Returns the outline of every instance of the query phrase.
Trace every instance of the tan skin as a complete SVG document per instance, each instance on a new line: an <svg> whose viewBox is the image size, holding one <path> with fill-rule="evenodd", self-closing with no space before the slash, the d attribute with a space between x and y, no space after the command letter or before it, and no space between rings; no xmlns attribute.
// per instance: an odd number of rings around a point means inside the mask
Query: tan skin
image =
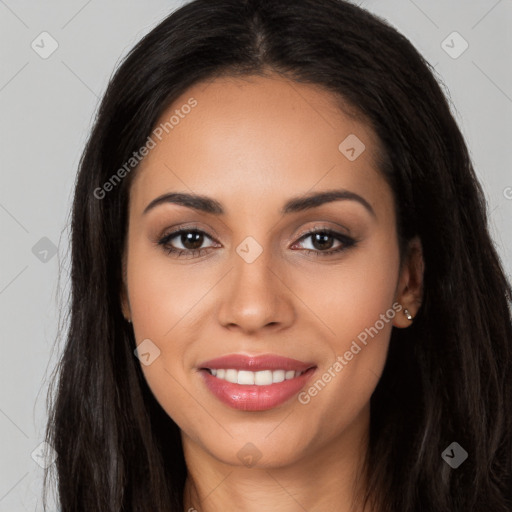
<svg viewBox="0 0 512 512"><path fill-rule="evenodd" d="M132 321L137 344L148 337L161 351L160 356L142 370L156 399L180 428L189 473L185 491L185 508L203 512L233 510L252 511L364 512L360 506L349 507L355 496L356 476L366 449L370 415L369 402L384 367L392 328L408 328L412 323L401 310L308 404L300 404L296 396L275 408L259 412L239 411L222 403L206 389L198 372L199 362L228 354L276 354L317 364L314 381L332 366L336 356L344 354L359 335L397 302L415 316L421 304L423 268L420 240L414 238L401 268L392 193L377 167L378 142L371 128L340 111L333 95L313 85L299 84L274 75L266 77L223 78L193 86L163 114L165 120L192 96L198 105L145 157L131 186L128 235L125 253L126 278L122 301L124 316ZM372 207L374 214L354 199L336 200L302 212L279 213L289 198L332 189L345 189L362 197ZM170 203L160 204L143 215L144 208L156 197L175 191L205 195L219 201L226 212L221 216ZM191 255L194 245L185 245L181 236L173 237L171 245L190 254L177 258L155 242L180 227L204 231L201 255ZM312 236L301 238L307 230L329 228L358 241L352 247L333 237L321 246ZM348 160L337 147L349 134L356 134L367 148L355 161ZM250 235L264 250L254 262L248 264L235 249ZM254 467L246 467L236 454L250 441L262 455ZM345 250L326 256L313 254L341 247Z"/></svg>

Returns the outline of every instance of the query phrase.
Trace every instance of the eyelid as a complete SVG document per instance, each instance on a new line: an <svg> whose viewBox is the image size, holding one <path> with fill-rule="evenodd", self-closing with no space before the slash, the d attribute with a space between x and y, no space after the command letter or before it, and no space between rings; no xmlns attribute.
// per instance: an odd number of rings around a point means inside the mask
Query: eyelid
<svg viewBox="0 0 512 512"><path fill-rule="evenodd" d="M156 235L156 239L157 241L169 235L178 233L182 231L197 231L203 233L207 235L211 238L215 238L210 232L196 223L187 223L183 224L178 224L168 227L161 231L159 235Z"/></svg>
<svg viewBox="0 0 512 512"><path fill-rule="evenodd" d="M322 231L330 232L330 233L349 238L351 238L350 229L337 223L338 227L334 228L324 224L316 225L310 228L307 228L298 235L296 235L297 239L301 238L306 235ZM340 232L340 228L344 232Z"/></svg>

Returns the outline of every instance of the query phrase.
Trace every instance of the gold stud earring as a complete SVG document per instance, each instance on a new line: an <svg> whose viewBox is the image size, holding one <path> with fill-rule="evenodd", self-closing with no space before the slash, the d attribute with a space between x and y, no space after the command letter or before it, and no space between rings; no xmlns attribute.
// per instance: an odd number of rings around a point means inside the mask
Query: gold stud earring
<svg viewBox="0 0 512 512"><path fill-rule="evenodd" d="M412 321L413 319L413 317L408 310L409 309L404 309L404 313L406 317L409 321Z"/></svg>

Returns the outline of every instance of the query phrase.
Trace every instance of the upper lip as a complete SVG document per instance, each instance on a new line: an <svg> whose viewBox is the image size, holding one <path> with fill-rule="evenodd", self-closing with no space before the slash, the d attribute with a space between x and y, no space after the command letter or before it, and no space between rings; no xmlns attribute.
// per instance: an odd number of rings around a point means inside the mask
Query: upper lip
<svg viewBox="0 0 512 512"><path fill-rule="evenodd" d="M198 368L217 369L229 369L255 371L268 370L276 370L280 369L284 370L305 371L316 365L311 362L305 362L294 359L272 354L259 355L255 356L251 356L243 354L230 354L224 356L206 361L200 364Z"/></svg>

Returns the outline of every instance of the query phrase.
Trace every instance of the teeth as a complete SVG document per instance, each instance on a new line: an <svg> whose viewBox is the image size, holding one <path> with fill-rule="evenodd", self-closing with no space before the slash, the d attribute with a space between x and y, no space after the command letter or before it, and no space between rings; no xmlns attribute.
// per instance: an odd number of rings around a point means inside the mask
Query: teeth
<svg viewBox="0 0 512 512"><path fill-rule="evenodd" d="M277 382L281 382L285 380L285 373L287 373L283 370L274 370L273 373L273 378L272 376L273 383Z"/></svg>
<svg viewBox="0 0 512 512"><path fill-rule="evenodd" d="M239 372L238 370L238 384L249 385L253 385L255 380L255 373L250 371L244 371L240 370Z"/></svg>
<svg viewBox="0 0 512 512"><path fill-rule="evenodd" d="M237 383L238 381L238 373L237 371L232 369L227 369L225 375L225 380L232 383Z"/></svg>
<svg viewBox="0 0 512 512"><path fill-rule="evenodd" d="M281 382L292 379L301 375L304 372L291 370L287 371L281 369L275 370L264 370L255 372L243 370L227 369L210 369L212 375L220 379L225 380L231 383L237 383L243 385L258 385L263 386Z"/></svg>
<svg viewBox="0 0 512 512"><path fill-rule="evenodd" d="M272 384L273 380L273 372L270 370L264 370L266 371L262 371L254 372L254 383L257 385L268 385Z"/></svg>

